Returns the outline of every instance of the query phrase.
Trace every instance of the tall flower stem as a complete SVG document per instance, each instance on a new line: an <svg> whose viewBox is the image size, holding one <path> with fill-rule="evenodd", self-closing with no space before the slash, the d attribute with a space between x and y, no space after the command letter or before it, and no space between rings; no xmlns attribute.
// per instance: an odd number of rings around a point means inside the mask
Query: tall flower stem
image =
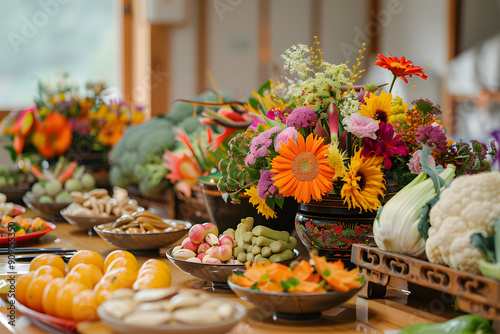
<svg viewBox="0 0 500 334"><path fill-rule="evenodd" d="M395 74L394 76L389 90L389 93L391 93L392 89L397 78L397 77Z"/></svg>

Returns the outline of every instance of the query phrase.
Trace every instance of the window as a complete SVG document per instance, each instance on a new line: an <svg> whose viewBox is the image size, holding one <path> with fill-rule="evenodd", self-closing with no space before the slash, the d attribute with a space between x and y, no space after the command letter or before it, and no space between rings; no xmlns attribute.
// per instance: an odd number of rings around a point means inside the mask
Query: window
<svg viewBox="0 0 500 334"><path fill-rule="evenodd" d="M121 0L0 0L0 20L2 27L0 42L0 110L21 109L33 104L33 99L37 94L37 81L42 80L55 84L58 73L67 72L71 83L83 89L85 82L104 81L108 86L121 87Z"/></svg>

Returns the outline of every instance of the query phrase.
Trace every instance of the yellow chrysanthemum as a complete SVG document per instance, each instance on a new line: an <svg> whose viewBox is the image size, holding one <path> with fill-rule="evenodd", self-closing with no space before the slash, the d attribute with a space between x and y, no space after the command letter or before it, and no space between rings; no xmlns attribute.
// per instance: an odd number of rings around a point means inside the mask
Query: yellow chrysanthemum
<svg viewBox="0 0 500 334"><path fill-rule="evenodd" d="M360 114L362 116L366 116L373 119L377 121L382 121L387 123L391 115L392 101L392 93L387 94L383 90L382 93L378 96L374 94L370 94L369 98L365 98L366 104L361 105Z"/></svg>
<svg viewBox="0 0 500 334"><path fill-rule="evenodd" d="M257 209L258 213L262 214L267 219L272 218L276 218L276 214L265 202L265 200L260 198L257 193L257 188L258 187L254 186L245 191L246 195L250 196L249 201L254 207L257 206Z"/></svg>
<svg viewBox="0 0 500 334"><path fill-rule="evenodd" d="M349 208L359 208L368 211L373 211L378 209L382 205L378 196L384 196L385 190L385 184L384 175L381 169L383 158L378 156L368 157L361 156L361 148L351 159L349 168L342 180L344 184L341 191L341 195L344 199L344 203L347 203Z"/></svg>
<svg viewBox="0 0 500 334"><path fill-rule="evenodd" d="M345 175L346 169L344 162L347 158L346 157L346 152L341 152L338 148L338 143L337 141L334 145L330 145L329 148L328 157L327 155L327 160L331 168L332 167L335 171L335 175L333 177L333 181L337 180L337 178L341 178Z"/></svg>
<svg viewBox="0 0 500 334"><path fill-rule="evenodd" d="M279 155L274 158L271 163L272 168L271 172L276 174L273 178L275 181L275 185L279 188L279 192L285 196L293 196L297 202L309 203L311 199L321 200L323 195L334 188L332 182L335 171L329 165L327 160L328 150L328 146L323 143L323 138L315 138L311 133L306 139L299 133L297 137L297 142L290 140L279 149Z"/></svg>

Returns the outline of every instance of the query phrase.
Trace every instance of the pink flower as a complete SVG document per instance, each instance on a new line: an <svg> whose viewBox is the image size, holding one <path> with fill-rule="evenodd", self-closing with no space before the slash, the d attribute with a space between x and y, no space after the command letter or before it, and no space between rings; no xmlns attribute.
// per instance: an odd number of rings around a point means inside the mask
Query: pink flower
<svg viewBox="0 0 500 334"><path fill-rule="evenodd" d="M202 176L202 171L200 167L196 161L183 152L181 156L175 154L169 151L166 151L163 156L164 166L170 172L164 177L174 182L181 181L185 181L189 183L195 184L198 178Z"/></svg>
<svg viewBox="0 0 500 334"><path fill-rule="evenodd" d="M289 127L294 127L298 130L299 129L305 128L311 125L316 120L317 116L313 109L306 107L299 107L294 109L290 115L286 119L286 125Z"/></svg>
<svg viewBox="0 0 500 334"><path fill-rule="evenodd" d="M265 117L269 119L270 120L276 120L277 117L280 120L284 123L284 118L281 112L278 108L274 108L269 110ZM259 117L255 117L253 123L248 127L253 130L257 131L258 125L261 124L266 124L266 122L262 121Z"/></svg>
<svg viewBox="0 0 500 334"><path fill-rule="evenodd" d="M288 140L291 139L295 141L297 138L298 131L293 127L288 127L280 133L278 134L274 140L274 147L276 152L278 152L278 149L281 148L282 144L284 144L288 143Z"/></svg>
<svg viewBox="0 0 500 334"><path fill-rule="evenodd" d="M418 128L415 138L417 141L430 147L433 151L440 152L446 152L448 149L447 142L447 138L441 126L432 124L428 124L428 125Z"/></svg>
<svg viewBox="0 0 500 334"><path fill-rule="evenodd" d="M420 150L415 151L409 163L407 164L412 174L419 174L422 170L420 163L421 155L422 150L418 149ZM435 161L432 155L428 155L427 160L431 166L435 167L436 165Z"/></svg>
<svg viewBox="0 0 500 334"><path fill-rule="evenodd" d="M356 137L361 138L370 138L374 140L377 139L376 131L379 129L378 123L373 119L366 116L362 116L358 113L354 113L347 117L342 121L347 131L353 133Z"/></svg>

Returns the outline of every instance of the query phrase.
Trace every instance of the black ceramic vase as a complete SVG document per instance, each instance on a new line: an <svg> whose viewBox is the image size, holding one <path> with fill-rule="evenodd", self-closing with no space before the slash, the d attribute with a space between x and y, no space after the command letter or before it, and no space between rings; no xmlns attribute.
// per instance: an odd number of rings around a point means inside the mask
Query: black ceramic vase
<svg viewBox="0 0 500 334"><path fill-rule="evenodd" d="M258 210L249 202L249 197L243 194L240 195L241 204L226 203L223 198L217 187L216 180L211 180L209 177L199 178L198 182L202 191L206 208L211 222L216 224L220 232L230 228L235 229L242 218L253 217L255 221L254 226L261 225L277 230L287 231L291 233L295 230L294 220L298 207L298 203L292 198L286 198L282 209L276 206L276 210L277 218L273 219L267 219L256 211Z"/></svg>

